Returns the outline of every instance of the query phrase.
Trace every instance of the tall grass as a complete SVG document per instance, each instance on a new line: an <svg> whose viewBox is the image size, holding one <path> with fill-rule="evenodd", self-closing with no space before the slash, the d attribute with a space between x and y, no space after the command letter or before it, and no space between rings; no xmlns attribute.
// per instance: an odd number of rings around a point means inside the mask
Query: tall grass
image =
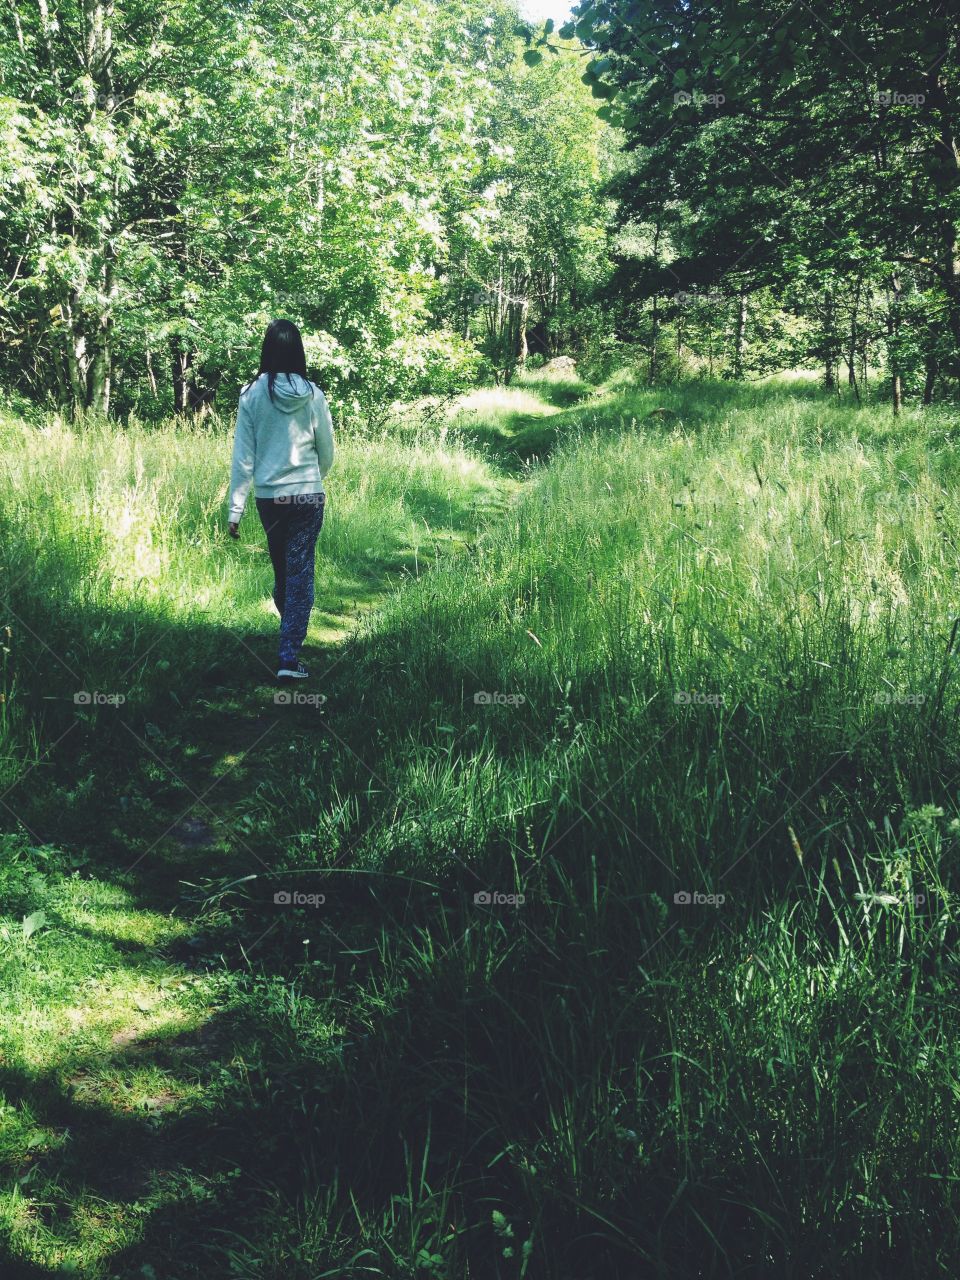
<svg viewBox="0 0 960 1280"><path fill-rule="evenodd" d="M122 695L130 708L194 696L205 673L251 657L260 680L269 676L274 659L276 616L270 597L269 563L252 495L242 524L240 548L230 545L224 523L229 439L218 425L120 428L94 423L74 428L55 418L44 428L9 419L0 423L0 569L3 591L0 621L7 629L0 679L7 682L1 751L7 760L39 758L29 733L41 724L49 742L76 722L75 693L99 691ZM344 615L376 598L386 574L416 571L443 547L467 538L501 491L489 469L440 429L341 441L336 468L328 483L328 520L318 549L316 635L336 635L344 630ZM14 716L19 716L20 736L14 737Z"/></svg>
<svg viewBox="0 0 960 1280"><path fill-rule="evenodd" d="M708 392L689 393L666 422L651 397L632 399L615 418L602 410L588 411L511 509L474 547L394 594L350 647L349 681L388 739L380 767L420 832L420 856L443 859L452 845L479 850L501 838L526 858L538 858L561 824L589 811L579 829L619 843L647 832L659 853L644 875L663 865L703 880L747 853L775 845L794 859L782 819L786 813L804 838L829 845L831 829L856 801L891 816L932 799L950 804L947 782L956 753L953 620L956 603L954 448L917 420L892 439L886 425L778 390L723 407L711 422ZM396 843L396 815L389 839L398 864L408 865L412 850ZM682 417L692 407L705 421L688 429ZM335 685L336 696L352 697L346 681ZM524 834L531 825L543 833L539 843Z"/></svg>
<svg viewBox="0 0 960 1280"><path fill-rule="evenodd" d="M258 744L220 797L226 829L192 866L182 850L170 865L195 894L193 956L236 1030L222 1079L188 1129L212 1191L205 1200L179 1169L177 1227L169 1225L154 1186L138 1243L78 1254L92 1277L163 1264L175 1275L584 1277L947 1274L960 1246L955 1100L960 1048L956 1017L958 800L957 426L949 415L845 409L805 384L697 385L647 393L621 378L604 388L533 379L462 402L448 426L344 443L321 547L322 627L381 593L354 635L315 663L324 711L277 709L246 667L219 674L215 693L191 699L190 690L229 635L268 644L264 558L251 537L232 549L220 533L225 439L214 434L49 430L10 469L0 502L6 566L26 570L15 611L106 681L119 650L162 652L181 705L163 706L164 673L155 669L127 717L192 787L217 776L220 741ZM96 828L79 820L115 789L142 815L118 827L130 851L155 849L151 811L168 806L144 762L103 754L85 799L70 788L67 737L59 771L22 810L62 844ZM7 674L25 738L51 671L14 647ZM325 893L322 911L276 911L278 886ZM116 846L85 836L99 876L111 880ZM215 1184L218 1152L239 1170L234 1182ZM126 895L145 890L136 873L123 876ZM52 917L66 891L51 878Z"/></svg>
<svg viewBox="0 0 960 1280"><path fill-rule="evenodd" d="M440 927L450 949L436 962L394 907L397 991L427 988L400 1032L410 1072L357 1062L372 1138L424 1071L414 1044L445 1045L462 1072L469 1170L457 1169L468 1204L496 1203L534 1247L540 1274L762 1274L775 1265L799 1275L836 1275L854 1259L899 1260L934 1275L952 1246L932 1246L927 1225L936 1216L955 1242L955 1141L948 1123L959 1038L950 1018L957 855L956 452L952 422L918 415L897 426L778 384L751 392L714 388L640 395L565 416L549 466L535 474L513 510L470 551L396 594L353 645L346 669L368 717L383 729L375 784L346 752L329 785L339 799L360 793L367 804L325 806L324 790L283 788L274 802L304 835L285 852L288 866L325 865L348 854L353 866L432 877L448 891ZM471 895L486 888L525 893L525 905L478 916ZM338 731L349 730L349 689L342 687ZM720 906L674 900L698 892ZM341 894L335 873L319 882Z"/></svg>

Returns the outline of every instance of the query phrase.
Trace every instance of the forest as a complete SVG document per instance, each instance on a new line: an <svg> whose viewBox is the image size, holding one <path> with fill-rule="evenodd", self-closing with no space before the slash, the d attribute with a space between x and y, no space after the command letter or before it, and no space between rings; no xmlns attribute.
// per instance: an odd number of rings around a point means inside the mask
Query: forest
<svg viewBox="0 0 960 1280"><path fill-rule="evenodd" d="M960 17L952 3L580 0L0 0L0 1275L5 1280L730 1280L952 1277L960 1253L960 394ZM324 394L336 447L316 521L300 680L282 654L303 561L277 561L262 503L312 491L268 485L235 510L241 435L278 319L303 337L299 369Z"/></svg>
<svg viewBox="0 0 960 1280"><path fill-rule="evenodd" d="M819 6L815 11L720 3L703 12L586 3L565 23L526 24L508 3L322 5L77 3L56 8L7 0L2 41L2 382L38 404L144 420L228 408L248 372L255 331L281 312L309 332L311 362L345 414L374 419L393 401L460 391L478 379L507 383L530 357L576 350L600 373L619 362L641 366L650 385L695 373L740 379L798 367L819 367L826 387L861 395L878 378L895 407L912 398L928 404L955 392L960 326L957 226L956 26L948 5L935 6L918 27L914 5Z"/></svg>

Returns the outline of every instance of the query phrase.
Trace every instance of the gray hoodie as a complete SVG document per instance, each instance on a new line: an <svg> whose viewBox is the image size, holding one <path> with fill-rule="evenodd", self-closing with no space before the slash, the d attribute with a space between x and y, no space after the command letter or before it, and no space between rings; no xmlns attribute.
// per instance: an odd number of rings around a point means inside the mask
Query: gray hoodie
<svg viewBox="0 0 960 1280"><path fill-rule="evenodd" d="M323 492L323 480L333 464L334 446L331 417L325 397L320 388L296 374L276 375L271 401L266 374L260 375L240 396L233 451L230 490L230 522L240 522L252 483L258 498Z"/></svg>

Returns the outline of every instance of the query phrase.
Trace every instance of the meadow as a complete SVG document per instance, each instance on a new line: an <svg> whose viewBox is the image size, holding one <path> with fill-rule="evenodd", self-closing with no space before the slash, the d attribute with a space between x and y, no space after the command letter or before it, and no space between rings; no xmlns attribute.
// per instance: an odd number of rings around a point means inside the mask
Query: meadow
<svg viewBox="0 0 960 1280"><path fill-rule="evenodd" d="M168 1280L354 1277L521 1278L950 1275L960 1247L958 947L960 425L953 410L845 403L802 376L643 389L624 370L602 385L540 372L469 394L439 416L411 408L376 432L341 434L318 557L318 599L306 653L315 675L302 693L274 689L268 559L252 510L233 545L223 525L230 423L154 426L2 416L0 747L0 1268L4 1277Z"/></svg>

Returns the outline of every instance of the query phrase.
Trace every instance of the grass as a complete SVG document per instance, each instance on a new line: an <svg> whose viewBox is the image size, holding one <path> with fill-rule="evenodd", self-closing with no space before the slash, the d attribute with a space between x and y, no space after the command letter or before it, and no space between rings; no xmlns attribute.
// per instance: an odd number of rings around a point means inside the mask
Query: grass
<svg viewBox="0 0 960 1280"><path fill-rule="evenodd" d="M309 642L320 700L278 703L266 678L273 642L265 556L252 525L238 547L223 538L224 433L5 425L0 511L6 590L4 925L0 1151L9 1179L0 1207L6 1275L117 1277L585 1277L950 1274L958 1246L956 874L960 820L957 660L958 422L948 413L853 410L799 379L639 390L623 375L604 387L531 375L511 388L473 393L439 426L400 425L377 439L342 441L318 563L319 607ZM123 703L74 703L77 689L122 695Z"/></svg>

